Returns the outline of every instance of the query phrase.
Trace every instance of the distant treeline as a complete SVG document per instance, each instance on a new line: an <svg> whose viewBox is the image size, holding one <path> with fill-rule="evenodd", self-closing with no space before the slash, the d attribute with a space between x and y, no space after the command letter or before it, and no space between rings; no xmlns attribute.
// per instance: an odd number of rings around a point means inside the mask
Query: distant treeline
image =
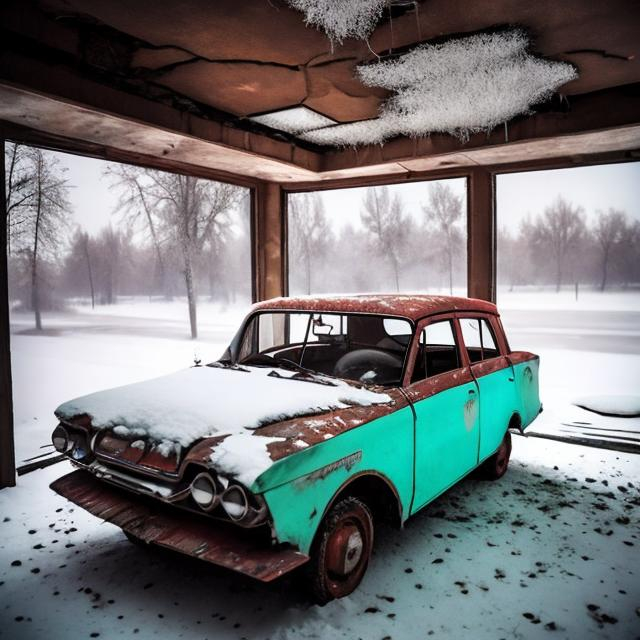
<svg viewBox="0 0 640 640"><path fill-rule="evenodd" d="M197 337L197 299L204 295L223 302L249 301L251 290L250 190L237 186L120 164L107 164L104 177L119 197L112 224L91 238L82 228L70 229L69 183L55 155L37 148L7 144L5 154L11 300L34 313L36 329L42 327L41 310L63 307L66 298L86 297L96 304L116 304L119 295L160 296L167 299L187 295L191 336ZM385 187L367 188L360 206L360 225L336 229L327 215L320 193L298 193L289 197L289 281L291 293L464 290L466 282L466 217L463 199L444 181L428 183L419 214L410 215L400 194ZM601 288L640 284L640 222L617 210L597 211L588 224L584 211L559 196L541 212L522 223L516 233L498 230L498 283L509 286L585 284Z"/></svg>
<svg viewBox="0 0 640 640"><path fill-rule="evenodd" d="M464 289L466 284L466 221L462 199L445 183L432 182L427 188L420 215L409 215L402 199L397 193L392 197L387 187L368 189L361 205L359 227L347 226L337 232L332 226L324 208L322 196L316 193L294 194L289 201L290 289L293 293L379 291L448 291ZM558 291L562 285L578 283L604 289L613 286L627 287L640 282L640 221L629 219L626 213L612 209L596 212L590 225L583 210L559 196L541 212L523 222L515 234L502 227L497 235L498 283L512 287L524 285L553 285Z"/></svg>

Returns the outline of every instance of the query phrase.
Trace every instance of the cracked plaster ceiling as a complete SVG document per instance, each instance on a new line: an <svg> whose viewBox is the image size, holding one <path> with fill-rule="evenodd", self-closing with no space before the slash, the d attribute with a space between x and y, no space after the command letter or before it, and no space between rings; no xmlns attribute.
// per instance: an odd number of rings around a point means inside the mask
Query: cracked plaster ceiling
<svg viewBox="0 0 640 640"><path fill-rule="evenodd" d="M112 74L137 92L244 126L251 126L247 116L304 105L341 124L375 117L389 92L378 87L365 86L354 71L358 65L377 59L371 50L379 54L406 49L419 42L441 39L445 36L473 33L509 23L520 25L531 35L534 52L542 56L575 64L581 76L562 87L562 93L569 96L640 81L640 61L637 49L638 8L622 0L613 0L606 5L575 0L542 0L534 5L526 0L469 3L462 0L429 0L417 3L418 10L400 11L390 19L385 14L367 42L350 39L332 45L325 34L304 22L304 16L282 0L183 0L171 4L148 0L39 0L38 5L59 23L81 29L77 46L67 45L70 51L103 73Z"/></svg>

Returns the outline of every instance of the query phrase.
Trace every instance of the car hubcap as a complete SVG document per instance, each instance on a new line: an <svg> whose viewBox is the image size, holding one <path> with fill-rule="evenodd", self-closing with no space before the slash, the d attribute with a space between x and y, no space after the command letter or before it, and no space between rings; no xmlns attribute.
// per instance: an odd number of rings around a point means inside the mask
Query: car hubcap
<svg viewBox="0 0 640 640"><path fill-rule="evenodd" d="M327 546L327 569L336 576L345 577L351 573L358 565L363 555L364 543L362 535L356 526L352 525L347 525L336 531L331 537Z"/></svg>

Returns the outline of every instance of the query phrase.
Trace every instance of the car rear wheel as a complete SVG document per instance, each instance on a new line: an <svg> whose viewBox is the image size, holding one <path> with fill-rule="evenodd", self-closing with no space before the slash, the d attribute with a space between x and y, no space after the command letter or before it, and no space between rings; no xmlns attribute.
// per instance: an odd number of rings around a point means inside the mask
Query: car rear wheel
<svg viewBox="0 0 640 640"><path fill-rule="evenodd" d="M317 604L325 604L334 599L346 596L353 592L361 581L368 565L373 543L373 520L369 508L361 501L353 497L348 497L336 503L324 518L312 547L311 559L307 566L308 585Z"/></svg>
<svg viewBox="0 0 640 640"><path fill-rule="evenodd" d="M490 480L496 480L500 478L506 473L508 466L512 447L511 438L511 433L507 431L501 444L496 453L484 462L481 468L481 473L484 478Z"/></svg>

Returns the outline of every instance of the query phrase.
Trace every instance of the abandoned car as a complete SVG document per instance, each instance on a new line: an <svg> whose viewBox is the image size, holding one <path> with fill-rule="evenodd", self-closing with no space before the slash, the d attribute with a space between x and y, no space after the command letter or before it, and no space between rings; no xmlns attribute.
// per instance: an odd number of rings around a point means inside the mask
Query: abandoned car
<svg viewBox="0 0 640 640"><path fill-rule="evenodd" d="M78 469L54 482L51 488L86 510L122 528L131 541L157 544L268 581L303 565L310 588L321 603L350 594L361 581L371 555L375 520L386 518L399 525L476 468L487 478L498 479L506 472L511 449L510 429L523 431L540 412L537 355L510 349L495 305L481 300L421 294L273 299L254 306L220 361L144 382L91 394L63 404L55 411L60 422L51 436L57 451L64 452Z"/></svg>

